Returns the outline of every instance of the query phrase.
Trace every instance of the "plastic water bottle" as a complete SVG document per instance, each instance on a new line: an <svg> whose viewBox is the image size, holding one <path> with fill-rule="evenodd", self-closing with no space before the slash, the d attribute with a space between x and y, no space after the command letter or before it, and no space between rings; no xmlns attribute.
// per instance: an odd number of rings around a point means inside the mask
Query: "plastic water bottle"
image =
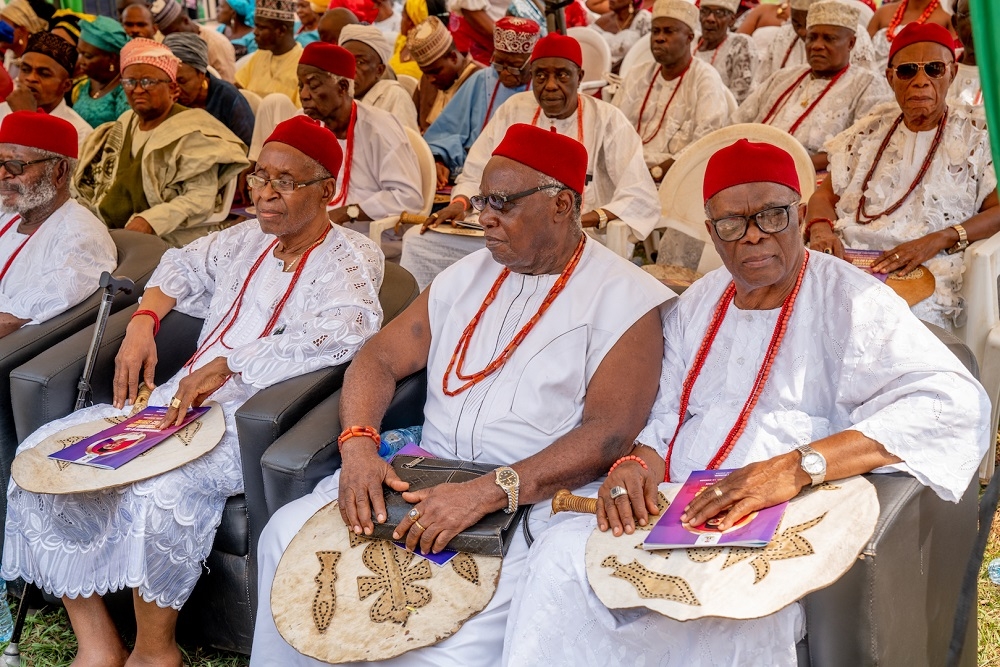
<svg viewBox="0 0 1000 667"><path fill-rule="evenodd" d="M5 643L10 641L13 633L13 621L7 601L7 596L6 581L0 579L0 608L0 643Z"/></svg>
<svg viewBox="0 0 1000 667"><path fill-rule="evenodd" d="M422 433L422 426L418 426L411 427L386 431L381 434L381 441L378 453L381 458L388 461L400 450L404 447L410 444L420 445Z"/></svg>
<svg viewBox="0 0 1000 667"><path fill-rule="evenodd" d="M990 580L995 584L1000 585L1000 558L994 558L989 564L987 569Z"/></svg>

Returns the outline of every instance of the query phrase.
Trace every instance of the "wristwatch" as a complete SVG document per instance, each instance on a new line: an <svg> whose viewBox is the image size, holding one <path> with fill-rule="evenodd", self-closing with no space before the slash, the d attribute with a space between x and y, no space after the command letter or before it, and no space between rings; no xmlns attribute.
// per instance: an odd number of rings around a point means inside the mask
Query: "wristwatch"
<svg viewBox="0 0 1000 667"><path fill-rule="evenodd" d="M947 254L955 254L964 250L969 246L967 232L961 224L957 224L952 227L959 235L959 240L952 246L946 250Z"/></svg>
<svg viewBox="0 0 1000 667"><path fill-rule="evenodd" d="M347 207L346 211L349 218L351 222L357 222L361 211L359 205L355 204L352 204Z"/></svg>
<svg viewBox="0 0 1000 667"><path fill-rule="evenodd" d="M827 469L827 465L825 457L808 445L802 445L795 448L801 455L800 467L811 477L811 485L815 486L825 481Z"/></svg>
<svg viewBox="0 0 1000 667"><path fill-rule="evenodd" d="M506 466L495 469L496 478L494 482L507 494L508 500L508 506L504 511L509 514L513 513L518 509L519 476L512 468Z"/></svg>
<svg viewBox="0 0 1000 667"><path fill-rule="evenodd" d="M659 165L654 165L650 170L650 174L654 181L660 181L663 177L664 173L662 167Z"/></svg>
<svg viewBox="0 0 1000 667"><path fill-rule="evenodd" d="M609 221L609 217L605 211L601 208L598 208L593 211L598 215L598 220L597 229L601 230L605 229Z"/></svg>

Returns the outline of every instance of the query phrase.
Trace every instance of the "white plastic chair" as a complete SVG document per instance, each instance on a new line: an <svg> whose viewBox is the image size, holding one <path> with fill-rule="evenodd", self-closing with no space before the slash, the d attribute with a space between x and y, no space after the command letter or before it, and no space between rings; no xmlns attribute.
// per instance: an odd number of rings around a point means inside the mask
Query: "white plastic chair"
<svg viewBox="0 0 1000 667"><path fill-rule="evenodd" d="M611 70L612 62L610 48L603 38L594 30L588 27L572 27L567 30L567 35L577 40L582 49L584 77L580 87L581 91L593 95L607 84L606 73Z"/></svg>
<svg viewBox="0 0 1000 667"><path fill-rule="evenodd" d="M421 176L421 187L424 203L419 213L422 217L429 215L432 209L437 185L437 176L434 157L425 141L419 133L408 127L404 129L411 144L416 154ZM399 216L397 215L370 222L369 238L381 247L381 239L383 232L393 229L399 221Z"/></svg>
<svg viewBox="0 0 1000 667"><path fill-rule="evenodd" d="M241 88L239 91L247 101L254 115L256 116L259 107L261 103L262 99L256 92Z"/></svg>
<svg viewBox="0 0 1000 667"><path fill-rule="evenodd" d="M632 46L623 59L619 69L619 76L624 79L628 71L633 67L654 61L651 49L650 37L646 36L641 38Z"/></svg>
<svg viewBox="0 0 1000 667"><path fill-rule="evenodd" d="M419 84L418 79L409 75L401 74L397 74L397 79L411 97L413 96Z"/></svg>
<svg viewBox="0 0 1000 667"><path fill-rule="evenodd" d="M230 212L234 199L238 181L238 175L235 175L226 185L222 194L222 204L203 224L207 225L214 224L218 224L226 220Z"/></svg>

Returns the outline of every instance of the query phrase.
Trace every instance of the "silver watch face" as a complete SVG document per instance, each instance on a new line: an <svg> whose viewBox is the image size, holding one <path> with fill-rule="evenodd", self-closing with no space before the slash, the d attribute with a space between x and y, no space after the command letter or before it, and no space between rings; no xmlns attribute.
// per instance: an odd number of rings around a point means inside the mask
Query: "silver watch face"
<svg viewBox="0 0 1000 667"><path fill-rule="evenodd" d="M348 216L352 218L357 218L360 213L360 208L356 205L350 205L347 209Z"/></svg>
<svg viewBox="0 0 1000 667"><path fill-rule="evenodd" d="M823 473L826 468L825 460L818 452L811 452L802 456L801 466L804 471L811 475L817 475Z"/></svg>

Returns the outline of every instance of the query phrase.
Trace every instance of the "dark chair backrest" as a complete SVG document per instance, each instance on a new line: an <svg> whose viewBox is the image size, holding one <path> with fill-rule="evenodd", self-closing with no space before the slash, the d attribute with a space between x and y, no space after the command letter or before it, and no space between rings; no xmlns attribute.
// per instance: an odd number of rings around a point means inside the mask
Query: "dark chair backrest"
<svg viewBox="0 0 1000 667"><path fill-rule="evenodd" d="M380 290L379 299L383 309L383 325L395 318L419 295L419 287L416 280L408 271L397 264L386 262L383 283Z"/></svg>

